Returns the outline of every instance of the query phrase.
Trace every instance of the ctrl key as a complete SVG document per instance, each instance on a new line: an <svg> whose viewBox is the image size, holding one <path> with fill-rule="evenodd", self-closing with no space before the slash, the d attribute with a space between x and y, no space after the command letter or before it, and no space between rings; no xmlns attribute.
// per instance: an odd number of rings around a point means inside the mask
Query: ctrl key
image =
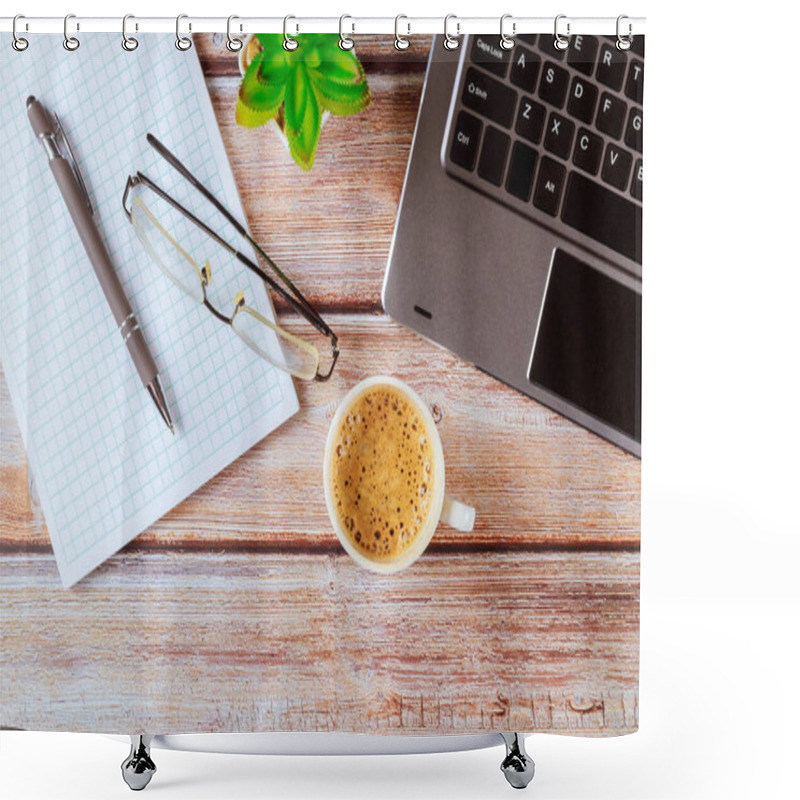
<svg viewBox="0 0 800 800"><path fill-rule="evenodd" d="M451 161L457 165L468 170L474 169L482 127L481 121L467 112L462 110L459 114L454 128L450 155Z"/></svg>

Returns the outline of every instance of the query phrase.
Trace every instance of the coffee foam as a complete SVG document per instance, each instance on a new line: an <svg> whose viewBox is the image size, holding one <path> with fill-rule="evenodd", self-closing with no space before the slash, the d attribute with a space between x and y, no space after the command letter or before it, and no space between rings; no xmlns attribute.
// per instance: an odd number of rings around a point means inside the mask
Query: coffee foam
<svg viewBox="0 0 800 800"><path fill-rule="evenodd" d="M334 500L339 520L351 544L367 558L384 561L392 560L408 550L424 528L430 512L436 478L434 452L431 434L416 408L403 393L388 385L378 385L369 389L355 399L346 412L335 439L331 461L331 480Z"/></svg>

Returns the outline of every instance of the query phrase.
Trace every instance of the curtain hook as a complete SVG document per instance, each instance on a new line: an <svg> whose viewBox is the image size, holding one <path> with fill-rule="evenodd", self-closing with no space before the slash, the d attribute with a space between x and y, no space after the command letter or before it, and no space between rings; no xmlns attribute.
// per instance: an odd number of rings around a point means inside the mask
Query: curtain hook
<svg viewBox="0 0 800 800"><path fill-rule="evenodd" d="M12 26L12 33L13 37L12 46L17 52L21 52L27 49L29 45L28 39L19 36L17 32L17 24L19 19L25 19L25 16L21 14L14 15ZM26 32L27 30L27 22L26 24Z"/></svg>
<svg viewBox="0 0 800 800"><path fill-rule="evenodd" d="M127 34L127 24L129 19L135 19L134 15L130 14L126 14L123 18L122 25L122 40L121 45L123 49L130 52L136 50L139 44L137 39L133 37L129 37ZM135 30L138 31L138 22L135 25Z"/></svg>
<svg viewBox="0 0 800 800"><path fill-rule="evenodd" d="M80 45L80 41L75 37L69 35L68 28L69 20L75 18L76 14L67 14L64 19L64 36L63 47L70 52L77 50ZM76 31L80 31L79 23L76 23Z"/></svg>
<svg viewBox="0 0 800 800"><path fill-rule="evenodd" d="M443 45L447 50L452 51L457 49L459 45L458 35L460 35L460 22L455 14L448 14L444 20L444 36ZM454 36L449 33L448 28L448 24L451 19L456 19L456 35Z"/></svg>
<svg viewBox="0 0 800 800"><path fill-rule="evenodd" d="M513 19L512 14L503 14L500 20L500 47L504 50L510 50L516 45L513 37L516 33L516 23L512 20L512 37L506 35L504 31L504 26L507 19Z"/></svg>
<svg viewBox="0 0 800 800"><path fill-rule="evenodd" d="M410 46L409 38L401 37L399 33L399 24L401 19L409 19L406 15L400 14L395 19L395 39L394 46L399 51L407 50ZM407 35L410 35L410 24L407 22Z"/></svg>
<svg viewBox="0 0 800 800"><path fill-rule="evenodd" d="M240 38L231 36L231 25L232 21L240 18L235 15L228 16L227 27L227 38L226 47L231 52L237 52L241 50L243 46L243 42ZM240 24L240 32L242 32L242 27Z"/></svg>
<svg viewBox="0 0 800 800"><path fill-rule="evenodd" d="M343 29L344 21L353 19L350 15L345 14L340 17L339 24L339 47L345 51L353 49L354 45L353 39L344 35ZM355 25L351 22L351 32L355 33Z"/></svg>
<svg viewBox="0 0 800 800"><path fill-rule="evenodd" d="M632 40L632 25L626 15L620 15L617 19L616 29L617 39L616 46L618 50L623 51L629 50L631 48ZM621 31L623 20L628 20L628 31L627 35L623 35Z"/></svg>
<svg viewBox="0 0 800 800"><path fill-rule="evenodd" d="M190 49L192 45L192 39L181 35L180 28L181 20L188 18L188 14L179 14L176 19L176 38L175 45L178 50L182 51L186 51ZM191 23L189 23L189 30L191 33Z"/></svg>
<svg viewBox="0 0 800 800"><path fill-rule="evenodd" d="M286 51L293 51L297 49L299 45L296 38L288 34L288 24L290 20L296 20L296 16L288 15L284 18L283 29L284 41L283 46ZM298 30L298 26L296 26L296 31Z"/></svg>
<svg viewBox="0 0 800 800"><path fill-rule="evenodd" d="M569 47L569 41L568 37L570 36L570 24L568 20L566 26L566 37L561 35L559 32L559 21L562 19L567 19L567 15L560 14L555 17L554 28L554 46L556 50L563 51Z"/></svg>

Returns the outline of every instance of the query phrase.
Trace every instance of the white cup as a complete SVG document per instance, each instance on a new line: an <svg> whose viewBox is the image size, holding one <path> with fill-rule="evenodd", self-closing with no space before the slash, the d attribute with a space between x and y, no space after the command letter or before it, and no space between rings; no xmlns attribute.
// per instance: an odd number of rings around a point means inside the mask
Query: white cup
<svg viewBox="0 0 800 800"><path fill-rule="evenodd" d="M427 547L440 520L451 527L467 533L474 528L475 509L445 494L445 476L443 452L440 438L430 411L415 392L403 382L393 377L377 376L364 380L351 389L340 403L331 423L326 443L324 458L324 489L327 508L334 530L346 552L361 566L372 571L382 573L394 573L406 568L419 558ZM387 560L371 559L355 547L350 541L339 518L333 496L332 455L344 416L361 394L377 386L389 386L400 393L410 402L422 419L430 435L434 458L434 468L435 484L433 488L431 505L424 527L417 536L411 547L394 558Z"/></svg>

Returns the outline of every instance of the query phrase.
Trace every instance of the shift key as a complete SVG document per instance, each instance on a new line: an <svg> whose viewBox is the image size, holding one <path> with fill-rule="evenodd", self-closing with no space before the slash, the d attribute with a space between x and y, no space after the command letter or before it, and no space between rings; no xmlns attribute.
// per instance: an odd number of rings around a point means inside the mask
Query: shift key
<svg viewBox="0 0 800 800"><path fill-rule="evenodd" d="M462 96L462 103L466 106L498 124L507 128L511 125L515 114L517 96L515 91L484 73L474 68L469 68L465 79Z"/></svg>
<svg viewBox="0 0 800 800"><path fill-rule="evenodd" d="M642 210L640 206L609 190L578 172L572 172L569 177L562 213L562 219L564 223L632 260L642 264Z"/></svg>

